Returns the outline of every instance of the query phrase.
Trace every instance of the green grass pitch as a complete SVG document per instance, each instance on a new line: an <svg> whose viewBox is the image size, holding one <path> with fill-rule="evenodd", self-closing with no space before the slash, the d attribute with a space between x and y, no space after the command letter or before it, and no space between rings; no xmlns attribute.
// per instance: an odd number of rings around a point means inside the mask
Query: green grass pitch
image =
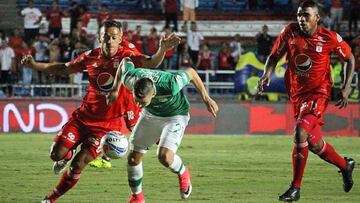
<svg viewBox="0 0 360 203"><path fill-rule="evenodd" d="M246 203L266 203L277 202L278 195L286 190L291 180L291 155L293 143L291 136L185 136L179 152L185 164L189 166L192 172L193 192L188 200L181 200L178 191L177 177L168 170L160 165L155 156L155 147L147 154L143 163L144 171L143 188L147 203L198 202L205 203L229 203L233 202ZM0 134L0 203L23 202L29 203L38 202L49 192L53 189L60 177L59 175L54 175L51 170L52 164L48 153L54 135L46 134ZM125 203L129 196L129 189L127 185L126 159L112 160L113 167L109 169L97 169L89 167L85 169L78 184L57 202L61 203L91 203L95 202L110 203ZM356 166L354 174L355 185L350 193L343 192L341 175L337 173L337 168L324 162L310 152L302 187L300 203L351 203L360 202L360 168ZM327 137L326 140L332 143L340 154L351 157L360 162L360 138L345 138Z"/></svg>

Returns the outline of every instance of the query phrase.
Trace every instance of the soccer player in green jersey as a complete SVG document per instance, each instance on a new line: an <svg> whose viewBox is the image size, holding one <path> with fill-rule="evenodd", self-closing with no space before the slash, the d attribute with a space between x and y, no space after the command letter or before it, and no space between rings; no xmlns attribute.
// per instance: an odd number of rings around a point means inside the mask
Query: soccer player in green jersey
<svg viewBox="0 0 360 203"><path fill-rule="evenodd" d="M132 193L128 203L141 203L145 202L142 190L142 179L143 175L142 158L152 145L159 140L157 155L160 163L178 175L179 179L180 193L182 199L188 198L192 190L189 167L185 167L181 159L176 153L179 146L183 138L184 132L190 118L189 113L189 101L181 89L191 82L199 92L203 101L207 107L208 111L215 117L218 110L218 106L216 102L210 98L197 72L192 68L188 68L183 71L172 72L167 72L151 69L136 68L129 58L124 58L121 63L115 79L112 92L107 97L108 104L112 102L116 99L120 86L123 85L128 89L133 91L134 98L136 103L143 108L139 119L134 128L133 133L130 139L130 152L128 158L128 168L127 166L129 184Z"/></svg>

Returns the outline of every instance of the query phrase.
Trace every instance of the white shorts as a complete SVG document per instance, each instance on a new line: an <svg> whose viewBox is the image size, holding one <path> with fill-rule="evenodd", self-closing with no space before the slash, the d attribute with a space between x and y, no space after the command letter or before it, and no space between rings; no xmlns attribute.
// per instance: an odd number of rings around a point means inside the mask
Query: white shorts
<svg viewBox="0 0 360 203"><path fill-rule="evenodd" d="M154 144L159 140L159 144L158 148L163 147L167 148L171 150L175 153L180 145L184 134L184 132L190 118L189 114L185 116L184 115L180 115L169 117L162 117L156 116L143 109L139 119L133 130L133 132L130 138L130 150L131 150L145 154L150 148Z"/></svg>

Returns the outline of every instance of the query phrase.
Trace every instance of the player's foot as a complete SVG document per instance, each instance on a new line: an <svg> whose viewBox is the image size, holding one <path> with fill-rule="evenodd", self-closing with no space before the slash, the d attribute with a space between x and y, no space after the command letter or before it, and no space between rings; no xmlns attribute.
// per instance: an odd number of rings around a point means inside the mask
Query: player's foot
<svg viewBox="0 0 360 203"><path fill-rule="evenodd" d="M288 202L298 201L300 198L300 189L294 188L295 187L290 187L285 193L279 196L279 201Z"/></svg>
<svg viewBox="0 0 360 203"><path fill-rule="evenodd" d="M55 161L53 165L53 171L55 174L59 174L63 172L66 168L66 166L68 162L69 161L75 156L76 150L74 150L76 149L72 150L72 157L68 160L63 160Z"/></svg>
<svg viewBox="0 0 360 203"><path fill-rule="evenodd" d="M40 202L43 203L54 203L56 202L52 202L46 195L45 198Z"/></svg>
<svg viewBox="0 0 360 203"><path fill-rule="evenodd" d="M187 168L186 166L185 171L182 175L178 175L179 184L180 190L180 195L182 199L185 199L189 197L192 191L191 178L191 176L190 171L188 167Z"/></svg>
<svg viewBox="0 0 360 203"><path fill-rule="evenodd" d="M89 166L99 168L111 168L112 166L111 162L106 160L102 158L98 159L96 159L90 162L89 161Z"/></svg>
<svg viewBox="0 0 360 203"><path fill-rule="evenodd" d="M142 192L138 194L133 194L132 192L130 199L129 198L128 203L145 203L145 200L143 192Z"/></svg>
<svg viewBox="0 0 360 203"><path fill-rule="evenodd" d="M343 177L343 188L345 192L349 192L352 189L353 183L352 175L354 167L355 167L355 162L352 158L348 158L346 157L344 158L347 164L345 169L338 172L341 172Z"/></svg>

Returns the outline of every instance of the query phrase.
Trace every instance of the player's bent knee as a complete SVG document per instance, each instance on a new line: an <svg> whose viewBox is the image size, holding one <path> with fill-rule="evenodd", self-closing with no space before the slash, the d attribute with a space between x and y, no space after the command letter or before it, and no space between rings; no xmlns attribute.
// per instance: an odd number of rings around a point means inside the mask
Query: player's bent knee
<svg viewBox="0 0 360 203"><path fill-rule="evenodd" d="M54 161L59 161L63 159L67 152L65 152L57 150L52 150L50 153L50 158Z"/></svg>
<svg viewBox="0 0 360 203"><path fill-rule="evenodd" d="M323 148L324 144L323 145L323 140L321 140L319 141L314 144L310 144L309 150L315 154L319 154Z"/></svg>
<svg viewBox="0 0 360 203"><path fill-rule="evenodd" d="M173 154L164 152L165 153L159 153L158 155L158 159L162 165L166 166L164 167L169 167L171 164L173 160Z"/></svg>
<svg viewBox="0 0 360 203"><path fill-rule="evenodd" d="M133 151L131 151L128 156L128 164L131 166L135 166L141 163L142 159L142 155L139 155L141 154Z"/></svg>
<svg viewBox="0 0 360 203"><path fill-rule="evenodd" d="M307 141L308 135L308 134L305 129L300 126L301 125L296 125L295 130L295 136L294 134L295 143L302 143Z"/></svg>

